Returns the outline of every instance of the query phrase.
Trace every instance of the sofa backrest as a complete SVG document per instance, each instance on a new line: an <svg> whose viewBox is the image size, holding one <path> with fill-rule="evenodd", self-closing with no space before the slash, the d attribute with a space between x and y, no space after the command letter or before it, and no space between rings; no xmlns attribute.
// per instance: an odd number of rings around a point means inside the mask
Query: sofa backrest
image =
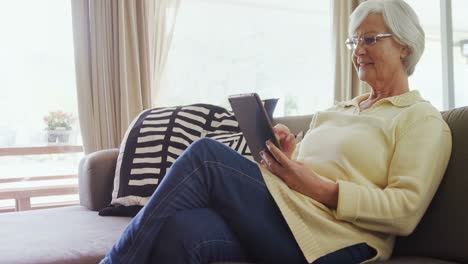
<svg viewBox="0 0 468 264"><path fill-rule="evenodd" d="M445 174L440 186L423 218L415 230L409 237L398 237L394 251L394 255L404 255L423 256L453 261L461 263L468 263L468 150L468 106L447 111L441 113L450 127L452 134L452 154Z"/></svg>
<svg viewBox="0 0 468 264"><path fill-rule="evenodd" d="M307 129L308 130L313 117L313 115L306 115L302 116L297 116L281 117L275 118L272 120L273 124L277 124L280 123L285 125L290 129L292 133L297 134L300 132L306 133Z"/></svg>

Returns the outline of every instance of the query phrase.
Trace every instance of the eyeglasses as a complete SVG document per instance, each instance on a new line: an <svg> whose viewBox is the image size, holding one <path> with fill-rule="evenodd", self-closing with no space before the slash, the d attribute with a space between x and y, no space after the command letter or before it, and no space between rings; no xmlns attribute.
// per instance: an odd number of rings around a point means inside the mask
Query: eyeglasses
<svg viewBox="0 0 468 264"><path fill-rule="evenodd" d="M376 34L378 35L365 34L364 36L358 37L352 37L347 39L345 43L346 44L348 49L351 50L355 50L359 44L363 44L371 46L376 44L377 40L381 38L392 37L392 34Z"/></svg>

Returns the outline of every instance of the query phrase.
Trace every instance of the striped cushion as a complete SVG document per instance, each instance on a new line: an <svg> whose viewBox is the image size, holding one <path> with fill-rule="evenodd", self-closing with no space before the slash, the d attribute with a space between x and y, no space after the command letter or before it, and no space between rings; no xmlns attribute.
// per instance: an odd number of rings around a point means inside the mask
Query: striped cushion
<svg viewBox="0 0 468 264"><path fill-rule="evenodd" d="M217 131L215 132L209 133L204 136L210 138L211 138L226 145L235 150L242 155L247 158L253 161L255 161L254 160L249 148L248 149L247 143L242 133L243 132Z"/></svg>
<svg viewBox="0 0 468 264"><path fill-rule="evenodd" d="M100 211L100 215L111 215L134 216L148 200L163 178L167 170L177 158L191 143L200 138L206 136L224 143L248 158L252 159L250 152L233 113L221 107L207 104L195 104L181 107L157 108L144 111L134 120L127 131L120 148L120 152L117 161L111 205Z"/></svg>

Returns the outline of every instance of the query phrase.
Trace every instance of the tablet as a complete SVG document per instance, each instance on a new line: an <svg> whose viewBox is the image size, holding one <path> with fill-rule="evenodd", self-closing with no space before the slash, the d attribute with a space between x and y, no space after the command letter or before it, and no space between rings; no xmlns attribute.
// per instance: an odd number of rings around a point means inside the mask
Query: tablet
<svg viewBox="0 0 468 264"><path fill-rule="evenodd" d="M269 138L278 148L281 148L274 134L271 122L260 98L257 93L251 93L245 94L232 95L228 97L231 106L249 148L255 161L260 163L261 159L260 152L263 150L267 151L266 142Z"/></svg>

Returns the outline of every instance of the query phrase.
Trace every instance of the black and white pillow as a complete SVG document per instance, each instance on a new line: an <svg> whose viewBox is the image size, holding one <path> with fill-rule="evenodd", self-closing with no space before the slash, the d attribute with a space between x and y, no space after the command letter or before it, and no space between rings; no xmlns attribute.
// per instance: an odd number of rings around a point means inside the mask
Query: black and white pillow
<svg viewBox="0 0 468 264"><path fill-rule="evenodd" d="M226 145L235 150L240 154L249 159L253 161L255 161L254 160L249 148L248 149L247 143L244 137L242 132L231 132L221 131L217 131L215 132L208 133L204 136L210 138L211 138Z"/></svg>
<svg viewBox="0 0 468 264"><path fill-rule="evenodd" d="M195 104L181 107L157 108L144 111L131 123L120 147L120 151L117 161L111 205L100 211L100 215L111 215L134 216L149 199L165 175L167 171L177 158L191 143L202 137L210 137L227 145L248 158L253 159L233 113L221 107L207 104Z"/></svg>

